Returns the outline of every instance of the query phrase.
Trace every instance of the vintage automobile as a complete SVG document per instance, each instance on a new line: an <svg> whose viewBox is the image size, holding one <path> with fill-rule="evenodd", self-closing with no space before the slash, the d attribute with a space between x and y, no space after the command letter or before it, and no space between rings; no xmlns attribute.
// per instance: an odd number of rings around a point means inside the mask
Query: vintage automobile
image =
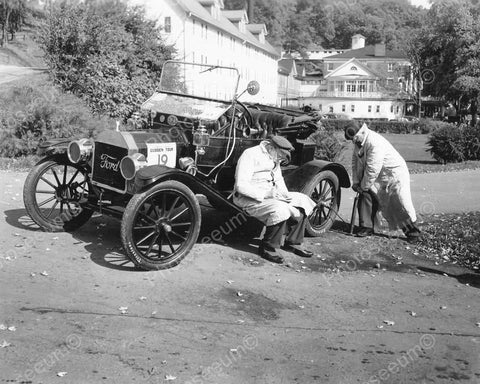
<svg viewBox="0 0 480 384"><path fill-rule="evenodd" d="M24 184L24 203L29 216L45 231L73 231L87 222L95 211L121 219L121 239L126 254L137 267L149 270L169 268L179 263L188 253L198 239L201 223L201 211L197 195L204 195L214 208L244 214L231 200L236 162L244 149L256 145L270 134L283 135L291 141L295 148L290 164L284 164L283 173L289 190L304 192L317 202L317 207L310 217L306 230L308 235L315 236L329 229L333 222L340 203L341 187L350 187L350 179L345 169L340 164L314 159L315 143L307 138L318 130L318 118L299 111L287 110L254 103L242 103L239 98L247 92L253 95L259 92L259 84L253 80L242 93L238 93L240 75L236 68L168 61L164 64L159 89L143 104L134 126L105 129L95 139L87 138L70 141L45 142L41 149L46 156L30 172Z"/></svg>

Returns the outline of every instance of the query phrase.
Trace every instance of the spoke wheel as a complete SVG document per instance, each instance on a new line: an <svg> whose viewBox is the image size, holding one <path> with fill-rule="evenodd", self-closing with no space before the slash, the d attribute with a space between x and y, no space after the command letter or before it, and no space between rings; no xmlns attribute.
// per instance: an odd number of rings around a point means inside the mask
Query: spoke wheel
<svg viewBox="0 0 480 384"><path fill-rule="evenodd" d="M82 207L82 203L87 203L91 189L86 169L80 166L71 164L66 161L60 162L49 160L35 166L27 176L24 186L23 195L26 211L35 223L39 225L43 230L56 232L61 231L71 231L77 229L89 220L93 212Z"/></svg>
<svg viewBox="0 0 480 384"><path fill-rule="evenodd" d="M305 193L313 199L318 204L309 217L306 228L307 234L311 236L317 236L326 231L331 227L335 219L340 203L340 193L338 177L332 171L322 171L314 176L305 186L301 192Z"/></svg>
<svg viewBox="0 0 480 384"><path fill-rule="evenodd" d="M167 181L156 185L146 192L134 196L128 204L124 213L121 226L121 235L123 244L128 257L140 268L150 270L170 268L178 264L188 253L198 238L201 222L201 213L198 201L192 191L182 183L175 181Z"/></svg>

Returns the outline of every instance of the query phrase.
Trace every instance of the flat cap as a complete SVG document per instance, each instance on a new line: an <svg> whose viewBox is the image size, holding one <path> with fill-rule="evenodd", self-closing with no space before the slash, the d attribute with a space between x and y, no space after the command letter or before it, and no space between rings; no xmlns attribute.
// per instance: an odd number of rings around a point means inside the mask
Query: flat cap
<svg viewBox="0 0 480 384"><path fill-rule="evenodd" d="M291 151L295 149L294 148L290 141L286 138L282 136L277 135L273 135L269 137L270 142L274 145L274 146L283 150L287 150Z"/></svg>
<svg viewBox="0 0 480 384"><path fill-rule="evenodd" d="M353 140L353 137L357 134L360 129L360 127L357 121L353 120L351 120L346 124L344 128L345 138L348 140Z"/></svg>

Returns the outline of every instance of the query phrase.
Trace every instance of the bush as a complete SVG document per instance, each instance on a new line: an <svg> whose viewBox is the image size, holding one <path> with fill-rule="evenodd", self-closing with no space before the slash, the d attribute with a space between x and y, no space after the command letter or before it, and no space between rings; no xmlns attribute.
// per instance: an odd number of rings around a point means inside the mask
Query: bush
<svg viewBox="0 0 480 384"><path fill-rule="evenodd" d="M435 131L435 130L445 126L452 126L448 123L431 119L420 119L420 121L393 121L371 120L365 120L361 119L356 121L361 125L365 122L370 129L379 133L385 133L404 134L417 133L426 134ZM324 127L329 130L343 131L345 126L350 120L336 119L324 119L320 121Z"/></svg>
<svg viewBox="0 0 480 384"><path fill-rule="evenodd" d="M445 163L450 162L461 162L467 160L480 160L480 128L464 125L457 127L451 124L444 123L444 126L435 130L428 139L427 144L430 148L428 150L437 161Z"/></svg>
<svg viewBox="0 0 480 384"><path fill-rule="evenodd" d="M331 129L327 130L322 129L314 133L310 136L310 140L314 141L316 143L315 156L316 159L326 160L331 161L335 161L341 151L342 147L342 141L338 138L338 134Z"/></svg>
<svg viewBox="0 0 480 384"><path fill-rule="evenodd" d="M130 7L122 2L114 0L107 0L100 2L94 1L73 3L66 1L56 2L49 13L48 20L38 38L54 81L65 91L73 93L83 98L94 112L103 113L126 120L134 111L138 110L140 103L154 92L158 83L164 61L172 58L175 51L174 47L165 44L156 23L146 18L144 9L140 7Z"/></svg>
<svg viewBox="0 0 480 384"><path fill-rule="evenodd" d="M421 119L418 123L418 131L423 134L428 134L433 132L441 128L447 128L451 129L455 126L450 123L438 120L428 119Z"/></svg>
<svg viewBox="0 0 480 384"><path fill-rule="evenodd" d="M40 143L47 140L58 138L90 137L108 126L114 127L114 122L106 118L98 116L94 117L84 103L75 96L61 93L58 89L39 80L32 82L15 84L0 94L0 157L17 157L35 154Z"/></svg>
<svg viewBox="0 0 480 384"><path fill-rule="evenodd" d="M480 160L480 126L477 125L476 127L467 126L463 128L464 144L464 155L467 160Z"/></svg>

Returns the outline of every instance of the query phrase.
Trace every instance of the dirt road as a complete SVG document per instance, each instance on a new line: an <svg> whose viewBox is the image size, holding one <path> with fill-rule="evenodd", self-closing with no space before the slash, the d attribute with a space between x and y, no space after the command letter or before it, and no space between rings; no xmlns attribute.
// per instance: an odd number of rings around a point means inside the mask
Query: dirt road
<svg viewBox="0 0 480 384"><path fill-rule="evenodd" d="M263 262L254 252L258 239L249 237L240 230L232 232L228 217L203 206L202 240L180 265L170 270L158 272L138 272L125 259L120 247L118 222L97 216L75 234L39 232L25 216L21 194L25 174L1 172L0 203L5 219L0 224L0 383L235 383L281 384L300 383L480 383L480 327L479 274L445 263L438 265L416 253L415 248L399 239L387 239L377 236L363 241L336 231L306 242L316 257L304 260L286 253L287 264L281 266ZM226 234L219 242L208 242L214 229Z"/></svg>
<svg viewBox="0 0 480 384"><path fill-rule="evenodd" d="M26 76L33 75L44 72L46 69L41 68L23 67L14 66L6 65L0 65L0 84L1 84L16 80Z"/></svg>

